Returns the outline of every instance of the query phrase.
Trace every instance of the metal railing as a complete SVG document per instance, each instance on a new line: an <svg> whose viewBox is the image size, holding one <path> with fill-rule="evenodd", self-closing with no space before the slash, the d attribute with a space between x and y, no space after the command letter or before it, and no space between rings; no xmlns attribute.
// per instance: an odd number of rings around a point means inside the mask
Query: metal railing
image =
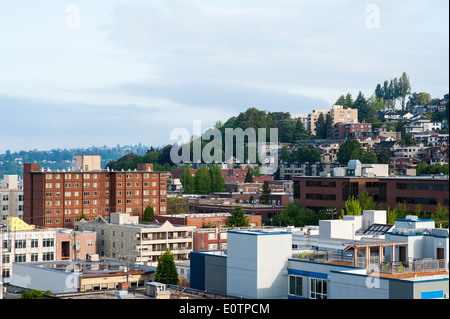
<svg viewBox="0 0 450 319"><path fill-rule="evenodd" d="M422 260L417 260L398 262L384 262L380 263L379 268L380 273L393 274L408 273L431 272L435 271L448 270L445 259L420 259Z"/></svg>

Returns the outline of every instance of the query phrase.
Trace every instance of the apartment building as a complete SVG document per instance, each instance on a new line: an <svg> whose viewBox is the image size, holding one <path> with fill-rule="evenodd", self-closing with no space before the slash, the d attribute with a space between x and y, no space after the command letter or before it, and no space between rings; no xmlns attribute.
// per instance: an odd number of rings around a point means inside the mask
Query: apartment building
<svg viewBox="0 0 450 319"><path fill-rule="evenodd" d="M313 113L308 114L308 130L312 133L310 134L316 135L316 123L320 115L323 114L324 118L329 114L332 121L332 125L339 123L358 123L358 110L349 108L345 109L340 105L332 105L331 109L325 110L316 109L311 112Z"/></svg>
<svg viewBox="0 0 450 319"><path fill-rule="evenodd" d="M329 128L328 134L328 138L339 139L353 138L352 139L359 137L367 137L371 135L372 131L372 123L336 123Z"/></svg>
<svg viewBox="0 0 450 319"><path fill-rule="evenodd" d="M156 223L139 223L138 216L132 216L127 213L111 213L108 221L100 216L92 221L88 221L82 220L75 223L79 231L94 231L97 235L97 253L102 257L107 257L115 259L127 259L128 261L144 265L153 266L157 265L158 260L161 255L167 248L171 250L174 255L176 261L187 260L192 249L193 234L194 226L173 225L168 220L162 224Z"/></svg>
<svg viewBox="0 0 450 319"><path fill-rule="evenodd" d="M90 254L96 254L96 233L89 231L79 232L72 229L60 229L35 227L34 225L29 225L17 217L8 217L5 222L0 235L0 240L2 252L2 276L6 282L10 282L13 269L13 263L21 263L62 260L69 260L83 258Z"/></svg>
<svg viewBox="0 0 450 319"><path fill-rule="evenodd" d="M2 277L5 283L10 282L13 269L13 263L21 263L43 261L55 260L56 256L56 229L50 229L37 228L32 225L28 225L17 217L8 217L0 233L1 250L2 264Z"/></svg>
<svg viewBox="0 0 450 319"><path fill-rule="evenodd" d="M0 223L4 222L9 217L18 217L23 219L23 189L19 184L18 175L5 175L2 181L0 181Z"/></svg>
<svg viewBox="0 0 450 319"><path fill-rule="evenodd" d="M150 204L153 208L155 214L167 214L167 172L153 172L153 164L143 163L138 164L136 170L121 171L105 170L100 168L98 156L82 156L75 159L76 166L73 170L63 171L44 170L39 164L24 164L24 220L28 223L43 227L68 228L73 228L74 222L83 215L89 221L98 216L108 217L111 212L125 212L141 218L145 209Z"/></svg>

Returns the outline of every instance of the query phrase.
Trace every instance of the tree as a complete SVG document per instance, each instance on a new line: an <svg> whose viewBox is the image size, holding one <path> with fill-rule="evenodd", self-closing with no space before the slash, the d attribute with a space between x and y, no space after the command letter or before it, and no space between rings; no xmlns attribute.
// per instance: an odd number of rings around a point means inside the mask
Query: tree
<svg viewBox="0 0 450 319"><path fill-rule="evenodd" d="M211 189L211 180L207 169L205 165L203 165L199 167L194 175L194 179L195 191L196 194L209 194Z"/></svg>
<svg viewBox="0 0 450 319"><path fill-rule="evenodd" d="M270 203L270 197L271 191L269 187L269 183L268 181L264 181L263 183L262 190L262 194L260 198L260 203L265 205L269 205Z"/></svg>
<svg viewBox="0 0 450 319"><path fill-rule="evenodd" d="M291 142L294 143L299 140L302 140L310 138L310 134L308 130L307 131L300 119L297 119L297 122L296 120L294 130L292 133L292 137Z"/></svg>
<svg viewBox="0 0 450 319"><path fill-rule="evenodd" d="M360 204L361 209L362 211L367 210L382 210L383 206L379 203L374 200L373 196L369 195L367 191L363 190L362 192L358 194L357 198Z"/></svg>
<svg viewBox="0 0 450 319"><path fill-rule="evenodd" d="M360 123L367 122L376 115L376 110L369 106L368 102L363 95L360 91L357 97L353 103L352 108L358 110L358 120Z"/></svg>
<svg viewBox="0 0 450 319"><path fill-rule="evenodd" d="M235 206L234 211L230 212L231 216L228 217L226 223L226 227L248 227L249 225L249 218L244 214L246 213L242 206L238 205L239 206Z"/></svg>
<svg viewBox="0 0 450 319"><path fill-rule="evenodd" d="M182 214L186 212L186 207L187 199L180 196L175 196L177 197L168 197L167 200L167 213L170 214Z"/></svg>
<svg viewBox="0 0 450 319"><path fill-rule="evenodd" d="M191 173L189 165L183 172L181 176L180 181L183 187L183 190L185 194L191 194L195 193L195 183L194 178Z"/></svg>
<svg viewBox="0 0 450 319"><path fill-rule="evenodd" d="M283 145L281 149L281 161L289 163L292 162L292 159L288 149L286 146L287 145Z"/></svg>
<svg viewBox="0 0 450 319"><path fill-rule="evenodd" d="M431 219L434 219L436 227L441 227L448 228L449 222L449 210L439 202L436 208L436 211L431 214Z"/></svg>
<svg viewBox="0 0 450 319"><path fill-rule="evenodd" d="M45 294L49 294L53 293L49 290L43 291L34 289L32 290L31 290L23 292L20 298L21 299L42 299L43 295Z"/></svg>
<svg viewBox="0 0 450 319"><path fill-rule="evenodd" d="M154 210L152 206L150 205L148 205L145 209L143 214L142 221L145 221L150 222L152 217L154 214Z"/></svg>
<svg viewBox="0 0 450 319"><path fill-rule="evenodd" d="M369 149L362 153L362 155L360 159L361 163L366 164L376 164L378 161L377 155L371 150Z"/></svg>
<svg viewBox="0 0 450 319"><path fill-rule="evenodd" d="M174 260L174 256L170 249L166 248L165 252L162 252L160 257L158 263L155 275L155 281L157 282L174 285L178 285L179 281L178 275L176 267Z"/></svg>
<svg viewBox="0 0 450 319"><path fill-rule="evenodd" d="M328 206L326 210L319 211L318 213L312 210L307 208L303 208L298 201L288 203L284 208L281 213L275 215L273 219L268 221L263 222L267 225L270 224L282 226L289 226L302 227L306 225L318 225L321 219L330 219L330 213L333 209L332 207Z"/></svg>
<svg viewBox="0 0 450 319"><path fill-rule="evenodd" d="M426 92L422 92L416 93L418 92L413 92L409 97L408 104L409 106L420 105L426 105L430 104L432 100L430 94Z"/></svg>
<svg viewBox="0 0 450 319"><path fill-rule="evenodd" d="M245 178L244 182L247 183L253 183L253 176L251 171L250 168L248 168Z"/></svg>
<svg viewBox="0 0 450 319"><path fill-rule="evenodd" d="M348 198L345 203L345 209L342 209L341 212L341 216L346 215L361 215L362 213L362 209L360 203L358 199L352 196Z"/></svg>
<svg viewBox="0 0 450 319"><path fill-rule="evenodd" d="M353 104L352 94L348 93L345 98L344 109L351 108Z"/></svg>
<svg viewBox="0 0 450 319"><path fill-rule="evenodd" d="M297 152L297 161L301 163L307 163L305 162L311 163L315 163L320 162L320 157L321 153L313 144L309 144L306 146L302 146L298 147Z"/></svg>
<svg viewBox="0 0 450 319"><path fill-rule="evenodd" d="M337 153L337 158L339 163L343 164L347 164L352 159L352 154L359 153L362 149L362 147L360 143L356 140L352 139L348 139L342 144L341 144Z"/></svg>
<svg viewBox="0 0 450 319"><path fill-rule="evenodd" d="M219 166L216 164L214 164L209 167L208 171L211 182L210 183L211 187L209 193L212 192L220 192L224 191L224 186L225 184L224 179Z"/></svg>
<svg viewBox="0 0 450 319"><path fill-rule="evenodd" d="M403 112L405 110L406 100L406 96L410 94L411 88L411 86L409 78L405 72L403 72L403 73L399 80L398 84L399 88L398 89L398 93L402 100L402 108Z"/></svg>
<svg viewBox="0 0 450 319"><path fill-rule="evenodd" d="M320 137L318 138L326 139L328 134L327 135L328 129L328 125L331 125L332 123L331 115L329 114L328 113L325 117L323 113L320 113L318 118L315 124L316 124L316 136Z"/></svg>

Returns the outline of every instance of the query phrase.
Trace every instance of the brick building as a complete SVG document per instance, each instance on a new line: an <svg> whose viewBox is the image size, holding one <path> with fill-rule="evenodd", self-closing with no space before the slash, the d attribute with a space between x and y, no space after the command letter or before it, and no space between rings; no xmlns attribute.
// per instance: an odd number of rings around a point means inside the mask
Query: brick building
<svg viewBox="0 0 450 319"><path fill-rule="evenodd" d="M345 201L352 196L356 196L364 191L373 196L374 200L381 204L384 209L393 208L399 203L405 203L413 211L417 204L422 204L422 211L427 212L435 212L438 202L448 208L449 206L449 180L447 176L437 176L397 176L375 177L348 176L332 177L294 177L294 200L299 202L305 207L317 210L326 208L327 204L336 208L338 212L345 207Z"/></svg>
<svg viewBox="0 0 450 319"><path fill-rule="evenodd" d="M24 222L44 227L73 228L74 222L83 215L90 221L98 215L108 217L111 212L125 212L141 218L144 210L149 205L153 206L155 214L166 214L167 200L167 172L154 172L152 164L138 164L137 169L133 171L124 171L102 170L99 165L95 166L96 161L89 160L83 157L90 166L88 171L80 169L64 171L52 171L41 169L39 164L24 164ZM83 163L79 167L87 167Z"/></svg>
<svg viewBox="0 0 450 319"><path fill-rule="evenodd" d="M225 227L227 220L231 214L229 213L205 213L201 214L171 214L155 216L151 217L153 222L163 223L168 220L170 223L175 225L194 226L198 229L202 229L207 225L218 227ZM261 226L261 215L255 214L245 214L249 219L249 224L252 226Z"/></svg>

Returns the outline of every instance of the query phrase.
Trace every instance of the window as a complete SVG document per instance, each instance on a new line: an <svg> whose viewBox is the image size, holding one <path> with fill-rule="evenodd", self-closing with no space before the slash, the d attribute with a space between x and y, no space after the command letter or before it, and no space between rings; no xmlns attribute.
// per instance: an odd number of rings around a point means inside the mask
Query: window
<svg viewBox="0 0 450 319"><path fill-rule="evenodd" d="M26 248L26 240L16 240L15 243L15 248L18 249L22 248Z"/></svg>
<svg viewBox="0 0 450 319"><path fill-rule="evenodd" d="M303 296L303 277L297 276L289 276L289 294L301 297Z"/></svg>
<svg viewBox="0 0 450 319"><path fill-rule="evenodd" d="M54 245L54 239L52 238L46 238L44 239L43 240L43 247L53 247Z"/></svg>
<svg viewBox="0 0 450 319"><path fill-rule="evenodd" d="M311 299L327 299L327 281L323 279L313 278L311 278L311 283L310 287L311 287L310 295Z"/></svg>

